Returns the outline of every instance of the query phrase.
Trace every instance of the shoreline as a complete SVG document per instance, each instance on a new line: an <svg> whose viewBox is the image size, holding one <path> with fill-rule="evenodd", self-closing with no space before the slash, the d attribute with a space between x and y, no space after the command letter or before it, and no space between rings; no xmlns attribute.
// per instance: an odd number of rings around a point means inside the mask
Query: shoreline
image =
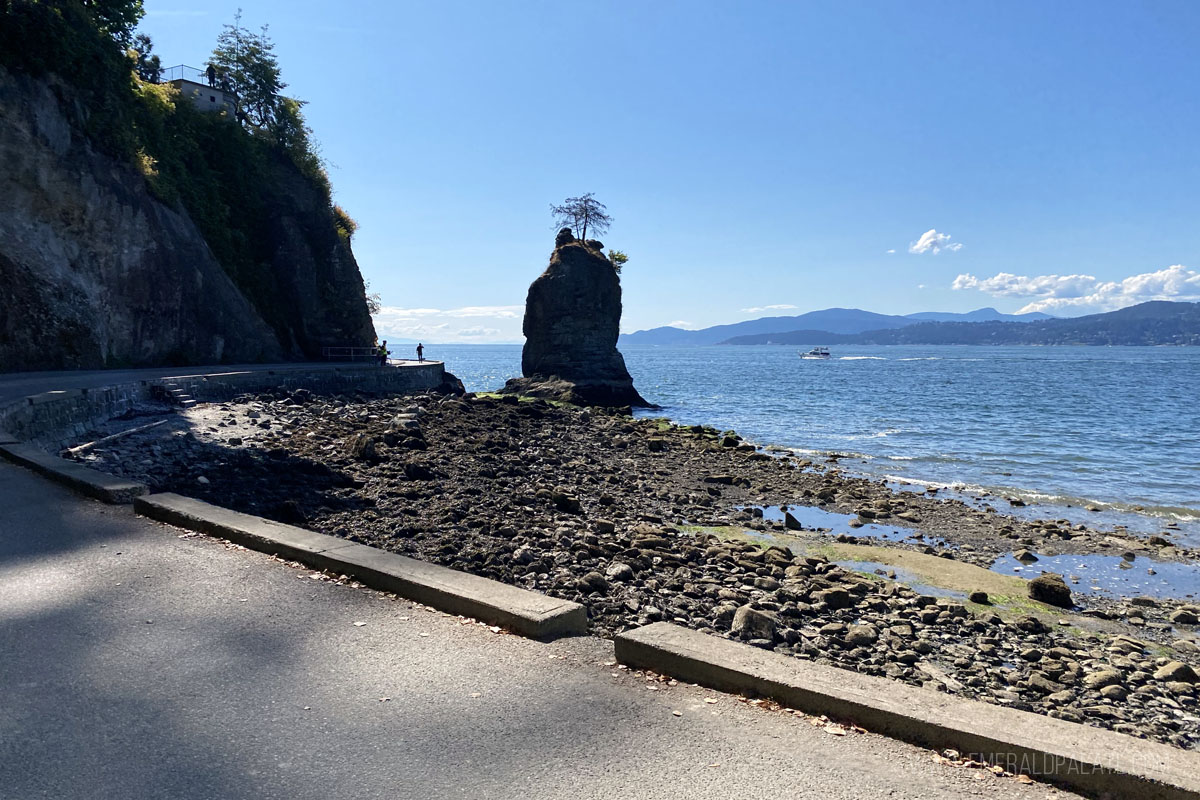
<svg viewBox="0 0 1200 800"><path fill-rule="evenodd" d="M1169 621L1193 602L1162 599L1143 604L1076 593L1081 611L1052 608L1028 598L1023 579L987 569L997 556L1021 547L1050 555L1107 553L1195 565L1196 551L1103 532L1026 522L933 495L900 493L832 465L765 453L731 433L531 401L483 396L344 397L278 392L188 408L171 431L140 433L88 452L84 461L107 471L147 480L155 490L173 491L586 604L593 632L605 635L663 619L803 658L1144 736L1190 749L1200 746L1200 707L1191 667L1155 678L1171 662L1200 662L1195 625ZM800 503L813 514L851 516L860 525L840 534L822 532L818 524L791 525L769 508ZM916 531L918 538L869 536L871 527ZM979 590L992 596L987 604L963 597ZM940 575L957 588L925 584Z"/></svg>
<svg viewBox="0 0 1200 800"><path fill-rule="evenodd" d="M935 489L944 497L949 497L979 508L988 505L996 507L998 512L1027 519L1070 516L1072 524L1082 524L1102 532L1143 534L1147 537L1161 534L1164 528L1183 535L1191 546L1200 548L1200 509L1183 506L1159 505L1109 498L1080 496L1062 493L1052 493L1029 487L996 485L960 480L949 480L905 474L894 456L852 451L845 449L821 449L747 439L762 451L774 455L790 455L802 460L843 465L861 463L889 462L887 470L846 469L852 476L896 486ZM660 414L672 411L671 406L640 411L635 409L635 417L641 419L667 419L674 424L688 426L686 418ZM914 488L900 489L911 492Z"/></svg>

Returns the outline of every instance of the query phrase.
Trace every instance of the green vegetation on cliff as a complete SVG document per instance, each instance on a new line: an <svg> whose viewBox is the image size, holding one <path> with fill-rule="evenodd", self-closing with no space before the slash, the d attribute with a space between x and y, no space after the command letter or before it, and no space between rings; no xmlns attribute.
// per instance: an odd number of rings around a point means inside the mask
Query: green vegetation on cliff
<svg viewBox="0 0 1200 800"><path fill-rule="evenodd" d="M0 0L0 66L48 81L63 103L79 109L82 131L96 149L139 169L154 195L167 204L185 210L228 275L274 329L285 347L296 345L308 350L303 321L295 319L295 303L277 264L281 236L264 234L284 213L303 220L298 230L285 233L300 236L313 253L327 253L348 240L357 226L345 211L332 203L330 184L301 113L302 103L279 93L284 88L269 36L246 31L238 20L223 31L209 61L231 80L240 100L235 115L199 111L171 85L144 80L158 72L148 37L134 33L143 12L141 0Z"/></svg>

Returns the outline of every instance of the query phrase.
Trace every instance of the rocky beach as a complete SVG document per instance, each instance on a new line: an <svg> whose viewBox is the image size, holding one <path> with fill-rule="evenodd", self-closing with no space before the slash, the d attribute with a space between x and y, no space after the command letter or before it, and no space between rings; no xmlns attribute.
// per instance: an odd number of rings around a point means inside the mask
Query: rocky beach
<svg viewBox="0 0 1200 800"><path fill-rule="evenodd" d="M1007 513L999 497L970 502L893 487L840 469L836 458L818 461L742 439L734 432L630 416L628 408L586 408L515 395L320 396L302 390L245 396L186 409L147 406L90 434L89 440L161 420L165 423L80 450L73 456L102 470L144 481L157 491L171 491L584 603L594 632L602 636L659 619L811 660L1194 749L1200 746L1197 623L1200 610L1192 596L1128 596L1093 590L1081 576L1037 577L989 568L1002 558L1025 566L1063 555L1120 559L1138 570L1192 569L1199 554L1173 540L1170 528L1153 537Z"/></svg>

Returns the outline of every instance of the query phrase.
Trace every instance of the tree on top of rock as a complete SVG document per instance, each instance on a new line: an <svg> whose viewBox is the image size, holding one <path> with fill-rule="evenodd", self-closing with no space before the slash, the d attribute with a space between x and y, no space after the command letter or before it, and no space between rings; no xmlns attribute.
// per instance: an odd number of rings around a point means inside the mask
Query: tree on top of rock
<svg viewBox="0 0 1200 800"><path fill-rule="evenodd" d="M607 231L613 219L606 213L606 206L593 198L593 193L587 193L579 197L568 198L560 205L550 205L555 227L566 226L571 227L578 235L580 239L586 240L589 227L595 237Z"/></svg>

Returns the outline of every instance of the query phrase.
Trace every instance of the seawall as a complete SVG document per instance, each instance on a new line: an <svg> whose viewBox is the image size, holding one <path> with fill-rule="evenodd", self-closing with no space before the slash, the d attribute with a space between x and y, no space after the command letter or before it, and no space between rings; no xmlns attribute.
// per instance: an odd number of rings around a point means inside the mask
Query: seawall
<svg viewBox="0 0 1200 800"><path fill-rule="evenodd" d="M97 375L96 386L46 391L0 405L0 429L15 439L57 450L73 438L171 388L181 389L195 399L203 401L227 400L239 394L278 388L292 389L305 388L318 393L355 392L412 392L435 388L443 382L445 373L443 362L422 362L380 368L374 365L327 364L300 365L286 368L251 369L225 372L186 372L160 377L105 383L102 374Z"/></svg>

